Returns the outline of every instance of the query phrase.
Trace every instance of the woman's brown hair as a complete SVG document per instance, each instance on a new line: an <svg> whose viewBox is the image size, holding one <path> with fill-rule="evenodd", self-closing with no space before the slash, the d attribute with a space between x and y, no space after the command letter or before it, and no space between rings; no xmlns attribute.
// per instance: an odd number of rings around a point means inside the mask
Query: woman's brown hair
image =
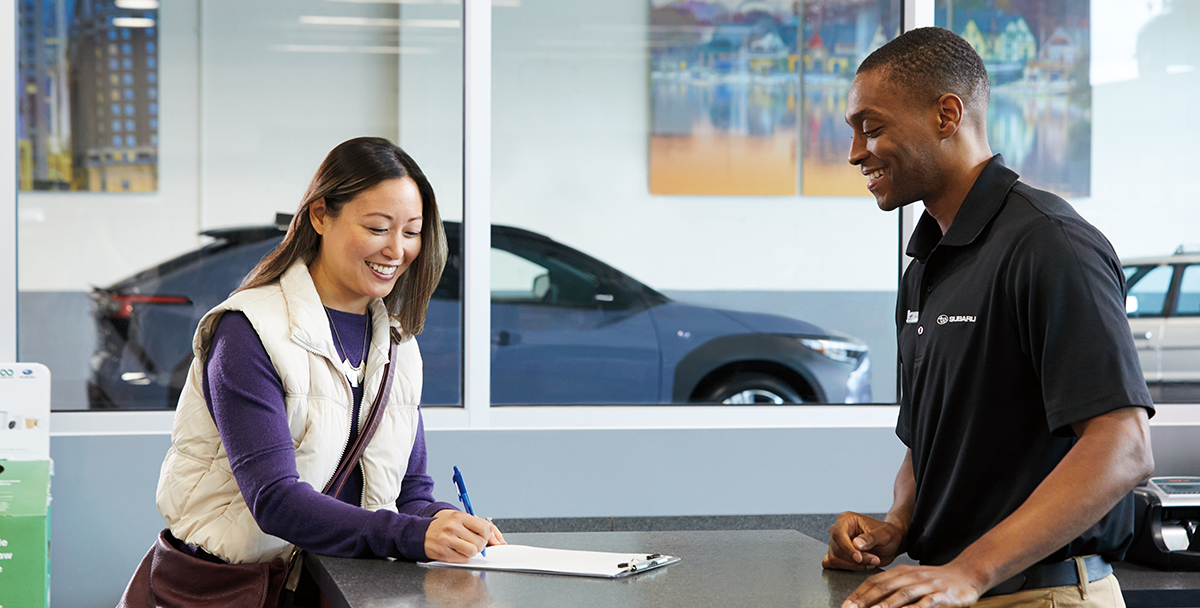
<svg viewBox="0 0 1200 608"><path fill-rule="evenodd" d="M292 220L283 241L251 270L237 291L274 283L299 259L309 265L315 258L320 246L320 236L311 225L310 206L323 198L328 213L335 217L341 214L343 206L361 193L388 179L411 178L417 186L422 200L421 252L397 281L393 289L383 300L390 314L399 321L405 338L422 333L429 301L439 281L447 259L447 242L432 186L415 161L398 146L384 138L360 137L339 144L326 157L314 176Z"/></svg>

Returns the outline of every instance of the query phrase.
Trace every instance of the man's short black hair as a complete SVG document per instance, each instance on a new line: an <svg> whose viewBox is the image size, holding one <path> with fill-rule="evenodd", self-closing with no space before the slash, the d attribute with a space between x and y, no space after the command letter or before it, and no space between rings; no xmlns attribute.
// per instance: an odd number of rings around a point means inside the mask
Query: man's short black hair
<svg viewBox="0 0 1200 608"><path fill-rule="evenodd" d="M937 27L925 27L908 31L871 53L859 66L857 73L880 70L885 80L904 89L916 102L931 103L944 94L951 93L958 96L970 112L977 113L981 121L985 120L990 91L987 73L981 57L965 39L949 30Z"/></svg>

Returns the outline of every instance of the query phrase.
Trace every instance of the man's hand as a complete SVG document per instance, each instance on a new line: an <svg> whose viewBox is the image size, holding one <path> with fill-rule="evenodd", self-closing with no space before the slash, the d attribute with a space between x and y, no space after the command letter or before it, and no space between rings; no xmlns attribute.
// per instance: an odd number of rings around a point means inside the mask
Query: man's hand
<svg viewBox="0 0 1200 608"><path fill-rule="evenodd" d="M427 559L455 563L464 563L489 544L504 544L504 540L498 529L490 521L454 510L446 509L438 512L426 532L424 546Z"/></svg>
<svg viewBox="0 0 1200 608"><path fill-rule="evenodd" d="M894 524L851 512L840 513L837 520L830 528L829 552L822 561L822 567L829 569L856 570L865 570L890 564L900 552L904 531Z"/></svg>
<svg viewBox="0 0 1200 608"><path fill-rule="evenodd" d="M905 606L915 606L920 608L969 606L977 601L982 591L980 583L971 573L963 571L952 563L944 566L899 566L869 578L842 603L843 608L899 608Z"/></svg>

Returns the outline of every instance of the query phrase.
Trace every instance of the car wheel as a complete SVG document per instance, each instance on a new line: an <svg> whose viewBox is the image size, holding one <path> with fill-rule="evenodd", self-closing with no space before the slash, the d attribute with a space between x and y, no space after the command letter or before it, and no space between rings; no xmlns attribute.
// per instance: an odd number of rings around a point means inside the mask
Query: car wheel
<svg viewBox="0 0 1200 608"><path fill-rule="evenodd" d="M753 372L738 372L712 385L705 394L699 396L698 401L736 405L774 405L804 403L805 401L798 391L787 383L772 375Z"/></svg>

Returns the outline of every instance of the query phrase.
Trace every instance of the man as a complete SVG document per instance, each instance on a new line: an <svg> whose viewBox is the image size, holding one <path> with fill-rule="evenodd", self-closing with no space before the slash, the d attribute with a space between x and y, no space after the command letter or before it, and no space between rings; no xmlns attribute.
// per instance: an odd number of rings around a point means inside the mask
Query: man
<svg viewBox="0 0 1200 608"><path fill-rule="evenodd" d="M897 435L909 447L894 484L894 504L882 521L848 511L833 524L825 568L863 570L888 565L904 550L922 566L898 566L868 579L845 601L845 607L1020 605L1053 597L1054 605L1124 606L1108 562L1121 559L1132 538L1132 488L1153 472L1147 418L1154 413L1124 313L1124 276L1110 243L1059 197L1024 184L991 153L985 133L989 86L982 60L964 39L943 28L908 31L864 60L849 93L846 118L854 132L849 162L860 167L880 208L888 212L919 200L926 206L906 252L914 259L904 275L898 298L897 321L903 385Z"/></svg>

